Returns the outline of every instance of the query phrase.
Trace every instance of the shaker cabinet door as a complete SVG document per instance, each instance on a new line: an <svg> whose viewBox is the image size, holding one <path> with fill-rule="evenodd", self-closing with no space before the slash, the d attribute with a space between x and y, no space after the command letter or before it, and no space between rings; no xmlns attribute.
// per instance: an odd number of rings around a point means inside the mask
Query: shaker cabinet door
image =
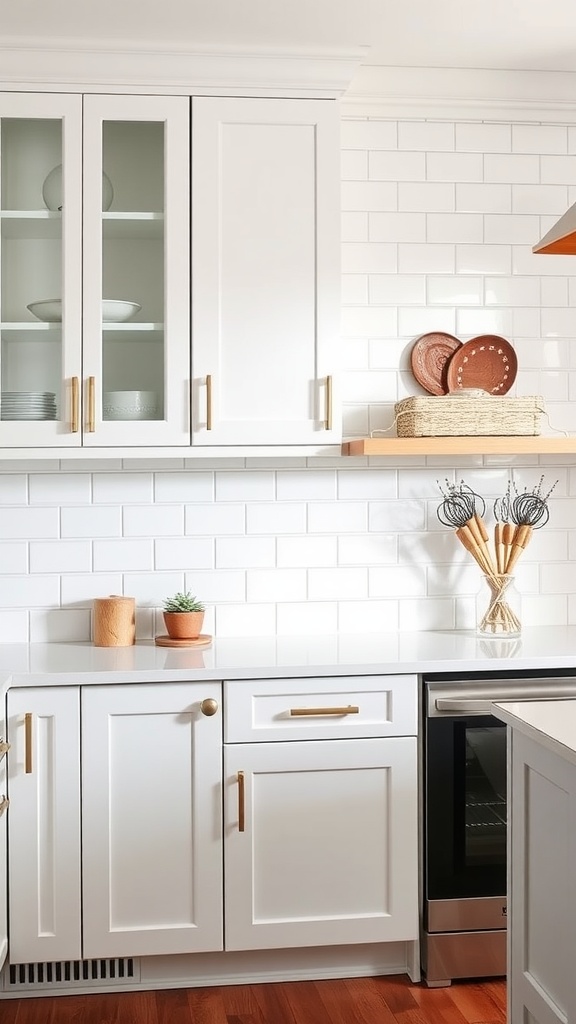
<svg viewBox="0 0 576 1024"><path fill-rule="evenodd" d="M337 381L339 333L339 113L336 101L199 97L192 100L192 261L193 445L270 445L335 443L341 436Z"/></svg>
<svg viewBox="0 0 576 1024"><path fill-rule="evenodd" d="M19 963L76 960L81 958L80 768L80 703L78 687L12 688L8 694L8 737L11 747L8 757L9 771L8 783L10 800L9 867L10 963Z"/></svg>
<svg viewBox="0 0 576 1024"><path fill-rule="evenodd" d="M214 951L222 949L221 713L205 716L200 706L207 697L222 702L219 683L180 684L163 683L159 685L86 686L82 692L83 737L83 895L84 957L91 958Z"/></svg>
<svg viewBox="0 0 576 1024"><path fill-rule="evenodd" d="M303 741L225 745L225 873L226 949L231 950L416 940L418 932L416 737L395 737L383 739Z"/></svg>

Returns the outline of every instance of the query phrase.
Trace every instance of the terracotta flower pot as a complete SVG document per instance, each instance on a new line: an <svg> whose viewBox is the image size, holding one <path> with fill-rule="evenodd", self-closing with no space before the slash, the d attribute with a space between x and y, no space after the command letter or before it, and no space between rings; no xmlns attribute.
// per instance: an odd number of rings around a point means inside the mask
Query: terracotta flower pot
<svg viewBox="0 0 576 1024"><path fill-rule="evenodd" d="M163 613L166 629L169 636L173 639L194 639L198 637L201 632L204 618L204 611L189 612L168 612L164 611Z"/></svg>

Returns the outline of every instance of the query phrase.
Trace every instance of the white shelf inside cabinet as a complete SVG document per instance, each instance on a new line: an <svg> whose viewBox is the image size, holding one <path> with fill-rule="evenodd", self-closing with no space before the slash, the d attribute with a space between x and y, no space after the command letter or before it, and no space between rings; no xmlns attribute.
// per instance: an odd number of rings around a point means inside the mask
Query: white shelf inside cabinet
<svg viewBox="0 0 576 1024"><path fill-rule="evenodd" d="M164 231L164 214L160 212L121 212L106 212L102 214L103 239L125 238L138 239L162 239Z"/></svg>
<svg viewBox="0 0 576 1024"><path fill-rule="evenodd" d="M163 332L163 324L152 322L115 322L107 321L102 323L102 328L104 332L120 332L124 333L128 332ZM159 333L158 341L162 340L162 335Z"/></svg>
<svg viewBox="0 0 576 1024"><path fill-rule="evenodd" d="M0 324L0 330L5 331L32 332L50 332L54 333L60 331L62 326L61 322L41 322L18 321L14 322L4 322Z"/></svg>
<svg viewBox="0 0 576 1024"><path fill-rule="evenodd" d="M60 211L38 210L3 210L0 214L2 236L6 238L23 239L60 238L62 230L62 215Z"/></svg>

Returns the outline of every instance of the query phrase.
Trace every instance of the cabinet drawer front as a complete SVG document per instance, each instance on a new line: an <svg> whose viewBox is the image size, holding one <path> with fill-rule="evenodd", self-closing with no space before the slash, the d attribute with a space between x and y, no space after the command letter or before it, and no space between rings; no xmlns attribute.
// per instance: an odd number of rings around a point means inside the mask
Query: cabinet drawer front
<svg viewBox="0 0 576 1024"><path fill-rule="evenodd" d="M250 680L225 683L225 742L240 742L361 737L379 737L397 735L415 735L417 731L417 677L408 675L392 676L350 676L303 679Z"/></svg>

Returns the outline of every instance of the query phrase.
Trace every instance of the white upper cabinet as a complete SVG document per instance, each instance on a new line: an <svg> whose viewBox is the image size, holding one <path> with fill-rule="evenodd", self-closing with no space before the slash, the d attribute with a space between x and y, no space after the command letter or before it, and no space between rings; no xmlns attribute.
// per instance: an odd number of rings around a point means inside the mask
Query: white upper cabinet
<svg viewBox="0 0 576 1024"><path fill-rule="evenodd" d="M82 195L81 96L6 94L0 96L0 332L0 447L80 446L81 441L78 402L81 366L82 307L81 300L82 239L81 230ZM65 167L66 204L62 202L61 168ZM56 300L62 307L33 306L48 300Z"/></svg>
<svg viewBox="0 0 576 1024"><path fill-rule="evenodd" d="M0 445L4 447L43 447L189 445L190 435L189 410L189 98L183 97L6 94L0 97L1 137L1 259Z"/></svg>
<svg viewBox="0 0 576 1024"><path fill-rule="evenodd" d="M341 436L337 381L339 329L339 114L337 104L329 100L269 99L200 97L192 100L192 445L267 445L336 443Z"/></svg>
<svg viewBox="0 0 576 1024"><path fill-rule="evenodd" d="M181 97L117 96L84 96L84 183L83 228L84 360L83 429L85 446L154 445L188 445L190 437L189 412L190 399L189 376L190 348L189 305L189 98Z"/></svg>

